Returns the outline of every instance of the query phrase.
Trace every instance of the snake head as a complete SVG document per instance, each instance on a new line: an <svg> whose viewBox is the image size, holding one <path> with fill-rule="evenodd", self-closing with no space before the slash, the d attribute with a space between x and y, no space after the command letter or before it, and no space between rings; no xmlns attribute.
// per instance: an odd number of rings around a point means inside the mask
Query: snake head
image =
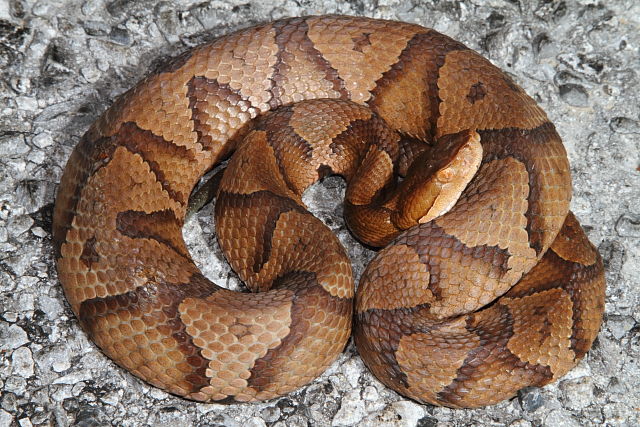
<svg viewBox="0 0 640 427"><path fill-rule="evenodd" d="M434 148L426 151L416 158L409 170L400 192L403 196L399 200L393 221L399 228L406 229L420 223L425 223L448 212L458 199L479 168L482 158L483 151L479 134L471 129L454 134L446 135L440 138Z"/></svg>

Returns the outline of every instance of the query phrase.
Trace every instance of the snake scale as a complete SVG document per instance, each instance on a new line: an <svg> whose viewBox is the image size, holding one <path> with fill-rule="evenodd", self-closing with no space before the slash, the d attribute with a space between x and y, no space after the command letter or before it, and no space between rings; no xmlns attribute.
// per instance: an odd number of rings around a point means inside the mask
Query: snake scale
<svg viewBox="0 0 640 427"><path fill-rule="evenodd" d="M478 54L453 39L418 25L356 17L320 16L282 20L238 31L176 56L124 94L92 125L72 152L62 177L55 204L53 233L59 277L68 300L83 329L108 356L131 373L168 392L199 401L238 402L271 399L297 389L321 374L345 347L353 325L355 344L366 365L384 384L417 401L456 408L489 405L513 396L521 387L547 384L571 370L590 348L602 321L605 285L602 260L569 209L571 186L569 163L560 138L544 112L510 78ZM194 264L180 234L191 193L205 172L230 157L216 192L215 222L219 243L230 264L252 292L231 292L208 281ZM330 174L342 175L348 183L343 207L349 229L363 244L383 248L365 270L356 294L350 261L336 237L304 207L302 194L309 185Z"/></svg>

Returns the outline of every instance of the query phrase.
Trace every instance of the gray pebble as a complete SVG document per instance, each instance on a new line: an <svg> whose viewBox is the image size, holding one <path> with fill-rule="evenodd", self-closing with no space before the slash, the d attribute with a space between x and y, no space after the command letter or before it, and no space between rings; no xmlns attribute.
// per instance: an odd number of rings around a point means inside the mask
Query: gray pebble
<svg viewBox="0 0 640 427"><path fill-rule="evenodd" d="M587 90L583 86L576 84L564 84L559 87L559 93L561 98L568 104L575 107L588 107L588 102L589 96Z"/></svg>
<svg viewBox="0 0 640 427"><path fill-rule="evenodd" d="M528 388L521 389L518 393L518 399L523 409L528 412L533 412L543 406L545 401L540 389L541 388L535 387L526 387Z"/></svg>
<svg viewBox="0 0 640 427"><path fill-rule="evenodd" d="M27 334L24 330L17 325L13 324L9 324L5 322L0 322L0 348L5 349L15 349L25 344L29 341Z"/></svg>
<svg viewBox="0 0 640 427"><path fill-rule="evenodd" d="M365 415L365 409L364 402L361 400L358 392L351 392L344 396L342 400L341 406L337 413L333 418L332 425L337 426L349 426L356 425Z"/></svg>
<svg viewBox="0 0 640 427"><path fill-rule="evenodd" d="M546 427L580 427L580 423L568 412L564 410L560 409L554 409L546 416L542 425Z"/></svg>
<svg viewBox="0 0 640 427"><path fill-rule="evenodd" d="M14 350L12 354L12 374L20 376L24 378L30 378L34 373L34 363L31 351L28 347L21 347Z"/></svg>
<svg viewBox="0 0 640 427"><path fill-rule="evenodd" d="M587 377L584 377L574 380L561 381L559 385L560 390L564 393L563 400L565 407L577 411L579 411L591 405L593 401L593 384L591 379Z"/></svg>
<svg viewBox="0 0 640 427"><path fill-rule="evenodd" d="M0 409L0 426L3 427L9 427L11 424L14 418L10 413L4 410Z"/></svg>
<svg viewBox="0 0 640 427"><path fill-rule="evenodd" d="M640 237L640 215L637 215L629 213L625 213L624 215L620 216L616 222L615 227L616 231L620 237Z"/></svg>

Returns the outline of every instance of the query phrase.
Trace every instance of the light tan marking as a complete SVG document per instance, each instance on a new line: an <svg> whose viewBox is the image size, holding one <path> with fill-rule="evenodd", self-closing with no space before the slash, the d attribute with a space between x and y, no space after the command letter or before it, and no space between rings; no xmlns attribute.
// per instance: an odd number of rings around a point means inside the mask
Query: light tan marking
<svg viewBox="0 0 640 427"><path fill-rule="evenodd" d="M273 149L268 143L265 131L253 131L247 136L242 145L236 152L232 161L240 165L237 169L241 174L240 179L223 179L221 186L225 191L247 195L264 190L290 198L302 206L301 196L289 189L280 172L275 160Z"/></svg>
<svg viewBox="0 0 640 427"><path fill-rule="evenodd" d="M241 400L250 400L255 397L257 391L247 388L247 379L252 375L250 371L256 360L264 356L268 350L276 348L289 333L291 325L291 291L281 290L273 291L268 295L245 294L241 296L229 291L223 290L204 300L187 298L179 306L180 317L187 327L187 331L193 338L193 343L201 349L202 356L210 361L206 375L211 378L209 386L200 390L208 399L219 400L232 396L241 395Z"/></svg>
<svg viewBox="0 0 640 427"><path fill-rule="evenodd" d="M508 264L509 270L505 276L500 279L501 285L496 287L494 297L502 294L527 271L533 266L536 260L536 253L529 245L528 235L526 230L527 220L524 215L527 210L529 190L529 181L526 166L514 158L507 158L503 160L496 160L483 165L475 178L466 189L467 196L464 205L458 205L446 215L435 220L438 225L469 247L474 247L482 245L493 246L508 250L511 255ZM490 301L482 300L485 304Z"/></svg>
<svg viewBox="0 0 640 427"><path fill-rule="evenodd" d="M551 246L554 252L566 260L585 265L592 265L596 262L598 255L597 251L589 241L587 237L584 233L580 233L578 229L580 226L572 213L567 219L567 223L570 225L570 233L563 233L556 238Z"/></svg>
<svg viewBox="0 0 640 427"><path fill-rule="evenodd" d="M417 31L425 31L419 27L407 24L391 25L382 21L365 20L358 22L346 20L342 17L337 17L333 19L311 18L307 21L309 27L308 35L316 47L344 81L351 100L357 103L364 103L371 97L370 91L375 88L375 83L398 59L406 44ZM363 36L363 32L369 33L368 39L370 43L358 50L353 50L354 43L353 39Z"/></svg>
<svg viewBox="0 0 640 427"><path fill-rule="evenodd" d="M554 289L514 300L506 299L500 303L509 307L514 320L513 330L514 334L507 344L510 351L519 357L523 361L533 364L550 366L555 378L563 375L574 366L574 354L570 349L571 328L573 323L572 302L567 293L559 289Z"/></svg>
<svg viewBox="0 0 640 427"><path fill-rule="evenodd" d="M372 115L370 110L362 108L358 109L354 108L348 103L333 103L326 106L326 114L323 110L323 106L312 103L301 103L293 108L293 113L290 119L290 125L300 137L307 141L312 141L315 147L322 149L328 149L329 144L336 136L345 131L352 122L359 120L368 120ZM316 115L323 115L328 120L316 121L310 119Z"/></svg>
<svg viewBox="0 0 640 427"><path fill-rule="evenodd" d="M433 404L438 404L434 391L442 390L456 378L458 369L462 366L468 355L468 352L479 344L480 339L466 330L464 320L460 319L440 329L435 330L428 334L417 333L403 337L396 354L399 364L407 375L407 380L409 384L409 393ZM456 337L456 345L452 345L451 337ZM441 351L443 347L447 348L446 352ZM417 353L421 357L414 357ZM424 363L427 359L430 363Z"/></svg>
<svg viewBox="0 0 640 427"><path fill-rule="evenodd" d="M390 247L387 256L378 259L379 264L374 274L361 284L367 287L361 290L363 297L358 300L357 311L361 312L371 309L380 309L391 310L405 307L409 308L432 302L435 298L428 288L430 275L426 267L412 248L404 245L395 245ZM406 259L407 263L398 263L397 259ZM395 277L394 281L383 280L386 277Z"/></svg>
<svg viewBox="0 0 640 427"><path fill-rule="evenodd" d="M529 96L512 82L510 78L494 66L490 62L473 51L454 51L447 54L444 66L440 68L438 83L441 115L438 120L438 136L454 133L468 129L499 129L507 127L526 129L532 129L542 124L548 120L545 113L533 102ZM482 99L472 104L466 98L470 88L480 78L487 93Z"/></svg>

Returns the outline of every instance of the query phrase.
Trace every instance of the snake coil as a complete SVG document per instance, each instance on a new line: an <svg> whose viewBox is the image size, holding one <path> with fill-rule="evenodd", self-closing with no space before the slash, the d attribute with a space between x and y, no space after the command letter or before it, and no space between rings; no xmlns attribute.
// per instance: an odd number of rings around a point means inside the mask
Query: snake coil
<svg viewBox="0 0 640 427"><path fill-rule="evenodd" d="M602 260L569 210L571 187L569 165L562 142L544 112L506 75L474 51L433 30L406 23L342 16L322 16L282 20L242 30L185 52L126 92L93 124L73 151L63 174L56 201L53 232L59 276L72 309L93 341L115 362L137 376L172 393L200 401L234 402L270 399L295 390L318 376L342 351L350 335L355 308L354 339L366 366L386 385L420 402L457 407L475 407L500 402L524 386L546 384L565 374L585 355L596 337L602 318L605 285ZM216 194L215 220L219 242L227 260L253 293L234 293L209 282L192 262L181 233L190 194L202 175L233 153ZM341 174L347 182L344 214L350 229L363 243L383 248L368 267L355 294L350 262L336 237L304 207L301 196L307 187L328 174Z"/></svg>

